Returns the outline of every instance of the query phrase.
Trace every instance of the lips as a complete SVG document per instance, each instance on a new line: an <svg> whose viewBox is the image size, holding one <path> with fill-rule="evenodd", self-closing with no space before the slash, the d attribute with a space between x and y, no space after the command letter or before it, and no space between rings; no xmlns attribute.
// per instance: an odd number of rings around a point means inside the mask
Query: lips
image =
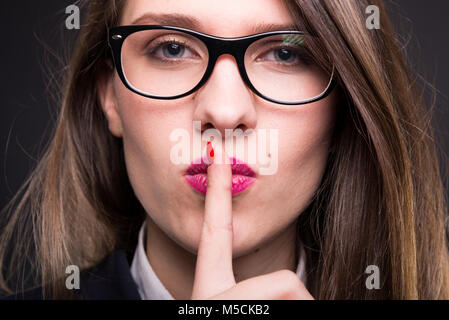
<svg viewBox="0 0 449 320"><path fill-rule="evenodd" d="M232 174L232 194L234 195L243 191L250 187L256 180L255 173L246 163L235 158L230 158L231 162ZM203 194L206 194L207 188L207 169L209 165L206 162L204 158L202 158L194 162L201 162L197 164L191 164L187 169L185 173L185 178L191 187Z"/></svg>

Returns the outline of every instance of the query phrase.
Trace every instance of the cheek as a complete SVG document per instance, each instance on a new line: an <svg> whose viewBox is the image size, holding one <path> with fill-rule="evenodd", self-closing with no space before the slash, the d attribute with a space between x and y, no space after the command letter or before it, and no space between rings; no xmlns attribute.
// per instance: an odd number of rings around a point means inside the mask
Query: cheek
<svg viewBox="0 0 449 320"><path fill-rule="evenodd" d="M116 94L123 131L123 141L126 164L129 178L137 197L148 212L162 212L167 210L166 206L173 204L173 199L168 197L173 194L175 186L169 182L174 180L178 168L170 160L170 150L172 146L169 138L174 129L189 129L189 109L181 99L176 101L155 100L139 96L124 88L117 88Z"/></svg>
<svg viewBox="0 0 449 320"><path fill-rule="evenodd" d="M335 104L325 101L312 104L292 115L284 125L280 135L280 153L284 155L284 159L286 168L295 167L295 162L298 164L309 162L313 159L327 157L327 153L332 136L332 131L335 119Z"/></svg>
<svg viewBox="0 0 449 320"><path fill-rule="evenodd" d="M169 101L163 100L150 99L133 93L120 84L116 84L116 97L123 129L123 139L128 151L136 156L144 157L154 165L166 164L169 160L170 140L170 134L176 129L188 129L189 109L183 99Z"/></svg>
<svg viewBox="0 0 449 320"><path fill-rule="evenodd" d="M290 208L283 211L287 214L297 214L302 211L309 202L318 187L325 169L329 149L333 133L337 106L335 98L331 94L329 98L309 105L305 105L295 110L270 115L270 126L279 128L278 159L279 159L278 172L274 175L266 178L276 185L275 198L270 196L281 206Z"/></svg>

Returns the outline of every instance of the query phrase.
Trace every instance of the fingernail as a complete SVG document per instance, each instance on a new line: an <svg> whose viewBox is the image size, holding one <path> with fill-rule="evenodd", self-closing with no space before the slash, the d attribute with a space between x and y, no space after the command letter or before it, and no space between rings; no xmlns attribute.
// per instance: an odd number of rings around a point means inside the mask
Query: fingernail
<svg viewBox="0 0 449 320"><path fill-rule="evenodd" d="M207 145L207 153L209 160L210 163L213 163L214 157L214 151L213 146L210 140L209 142L208 140Z"/></svg>

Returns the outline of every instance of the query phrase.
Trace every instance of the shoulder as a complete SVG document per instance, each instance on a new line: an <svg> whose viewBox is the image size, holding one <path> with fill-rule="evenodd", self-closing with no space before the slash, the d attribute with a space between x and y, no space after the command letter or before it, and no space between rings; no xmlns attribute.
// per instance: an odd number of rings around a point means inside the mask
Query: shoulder
<svg viewBox="0 0 449 320"><path fill-rule="evenodd" d="M105 299L114 300L141 300L137 287L132 277L130 271L130 255L123 250L119 249L114 251L104 259L101 263L94 267L81 271L80 276L80 289L74 290L76 299L85 300L101 300ZM42 300L42 287L26 291L4 297L0 297L0 300Z"/></svg>

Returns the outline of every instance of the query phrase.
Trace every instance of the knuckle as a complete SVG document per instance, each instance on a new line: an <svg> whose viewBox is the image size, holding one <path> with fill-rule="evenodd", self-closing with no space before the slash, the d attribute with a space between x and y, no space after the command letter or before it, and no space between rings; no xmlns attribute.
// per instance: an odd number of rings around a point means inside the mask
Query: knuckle
<svg viewBox="0 0 449 320"><path fill-rule="evenodd" d="M278 282L279 286L280 286L279 291L281 297L285 298L298 296L298 294L302 289L303 285L297 274L293 272L290 270L279 270L277 276L280 278Z"/></svg>
<svg viewBox="0 0 449 320"><path fill-rule="evenodd" d="M231 232L233 231L233 227L232 222L228 223L220 224L213 224L209 221L206 219L204 222L207 232L211 234L215 234L218 231L222 231Z"/></svg>

